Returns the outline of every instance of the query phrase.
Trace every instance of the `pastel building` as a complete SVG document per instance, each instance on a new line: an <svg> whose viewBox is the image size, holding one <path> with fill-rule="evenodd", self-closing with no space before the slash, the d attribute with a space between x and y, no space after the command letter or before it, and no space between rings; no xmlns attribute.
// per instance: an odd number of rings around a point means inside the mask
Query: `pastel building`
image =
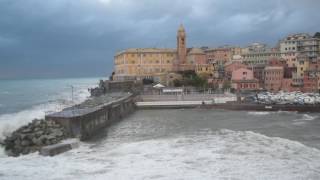
<svg viewBox="0 0 320 180"><path fill-rule="evenodd" d="M293 34L295 35L290 35L281 40L279 44L280 44L280 47L281 57L286 60L287 63L289 67L295 67L297 63L298 48L298 44L299 40L301 40L307 38L308 34Z"/></svg>
<svg viewBox="0 0 320 180"><path fill-rule="evenodd" d="M251 51L247 53L242 55L243 57L243 62L249 66L259 64L268 64L268 61L273 58L279 58L280 56L280 52L274 49L266 49L265 51L251 52Z"/></svg>
<svg viewBox="0 0 320 180"><path fill-rule="evenodd" d="M205 52L207 56L207 61L210 63L214 63L212 62L219 63L217 64L223 65L227 62L231 60L233 56L233 52L231 48L212 48L214 49L209 49L205 50ZM236 51L235 49L234 52Z"/></svg>
<svg viewBox="0 0 320 180"><path fill-rule="evenodd" d="M229 62L224 65L224 69L226 78L231 78L232 76L232 72L241 68L245 68L246 69L247 67L248 66L239 62L230 62L232 61Z"/></svg>
<svg viewBox="0 0 320 180"><path fill-rule="evenodd" d="M277 91L281 90L282 86L282 84L284 73L284 68L280 66L267 66L265 69L265 73L264 88L269 91Z"/></svg>
<svg viewBox="0 0 320 180"><path fill-rule="evenodd" d="M304 82L302 90L304 92L319 92L319 81L318 83L319 77L317 75L312 72L305 72L304 77L303 84Z"/></svg>
<svg viewBox="0 0 320 180"><path fill-rule="evenodd" d="M256 90L259 88L259 84L257 79L255 79L253 75L253 71L245 68L240 68L232 72L232 79L231 77L232 88L236 89L237 90Z"/></svg>
<svg viewBox="0 0 320 180"><path fill-rule="evenodd" d="M191 49L188 53L187 60L189 65L190 64L208 64L207 61L206 55L202 49L198 48L191 48Z"/></svg>
<svg viewBox="0 0 320 180"><path fill-rule="evenodd" d="M196 74L204 77L213 77L215 68L214 64L197 64L195 70Z"/></svg>
<svg viewBox="0 0 320 180"><path fill-rule="evenodd" d="M166 77L166 74L173 72L188 70L195 70L195 63L205 63L205 54L201 51L197 49L191 49L188 55L188 50L186 46L186 33L184 27L181 25L178 30L177 35L177 49L150 48L133 48L118 52L114 58L114 80L133 80L152 79L159 82L161 78Z"/></svg>
<svg viewBox="0 0 320 180"><path fill-rule="evenodd" d="M140 80L144 78L148 79L152 79L157 76L161 76L161 74L165 74L174 71L175 67L175 63L177 56L176 51L172 49L165 49L143 48L145 49L139 48L141 49L128 49L124 51L120 52L116 54L114 62L115 64L115 68L114 73L115 71L114 80Z"/></svg>

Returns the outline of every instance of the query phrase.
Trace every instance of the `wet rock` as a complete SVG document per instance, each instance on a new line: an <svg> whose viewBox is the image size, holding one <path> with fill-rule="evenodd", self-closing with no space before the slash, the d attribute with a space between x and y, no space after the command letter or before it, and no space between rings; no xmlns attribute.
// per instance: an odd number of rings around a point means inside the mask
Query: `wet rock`
<svg viewBox="0 0 320 180"><path fill-rule="evenodd" d="M65 129L60 125L52 121L48 121L35 119L27 125L23 126L11 134L11 136L6 137L2 142L2 144L5 148L6 152L9 156L18 156L21 154L25 154L32 153L38 151L41 147L58 143L67 137Z"/></svg>
<svg viewBox="0 0 320 180"><path fill-rule="evenodd" d="M52 131L51 135L56 137L60 137L63 136L63 131L59 129L56 129Z"/></svg>
<svg viewBox="0 0 320 180"><path fill-rule="evenodd" d="M28 140L23 140L21 143L22 146L30 146L32 143Z"/></svg>
<svg viewBox="0 0 320 180"><path fill-rule="evenodd" d="M27 128L21 131L23 133L28 133L32 132L32 129L31 128Z"/></svg>

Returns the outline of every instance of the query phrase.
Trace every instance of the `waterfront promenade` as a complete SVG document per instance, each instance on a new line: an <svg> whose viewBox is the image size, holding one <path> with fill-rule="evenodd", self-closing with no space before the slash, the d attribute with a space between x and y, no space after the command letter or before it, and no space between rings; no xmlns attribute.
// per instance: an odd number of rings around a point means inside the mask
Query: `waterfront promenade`
<svg viewBox="0 0 320 180"><path fill-rule="evenodd" d="M223 104L229 102L234 102L237 100L236 95L228 93L221 94L199 93L194 93L190 94L154 94L140 95L136 104L138 108L159 108L163 107L170 108L178 107L183 108L189 108L196 107L202 105L219 104Z"/></svg>

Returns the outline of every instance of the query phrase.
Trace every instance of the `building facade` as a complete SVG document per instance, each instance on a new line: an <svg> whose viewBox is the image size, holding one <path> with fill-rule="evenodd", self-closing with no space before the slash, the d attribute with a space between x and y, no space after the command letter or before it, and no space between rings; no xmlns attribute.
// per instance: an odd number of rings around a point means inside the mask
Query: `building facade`
<svg viewBox="0 0 320 180"><path fill-rule="evenodd" d="M160 81L161 78L166 76L166 74L173 72L189 70L195 70L195 64L200 62L202 63L206 62L205 54L198 50L191 51L190 55L187 54L186 39L186 33L184 27L181 25L178 30L177 35L177 49L146 48L133 48L118 52L114 58L114 80L133 80L152 79L155 81Z"/></svg>
<svg viewBox="0 0 320 180"><path fill-rule="evenodd" d="M284 74L284 70L283 67L279 66L267 66L265 69L265 73L264 88L269 91L280 91L282 87L282 83Z"/></svg>
<svg viewBox="0 0 320 180"><path fill-rule="evenodd" d="M233 56L233 52L231 48L211 48L213 49L209 49L205 50L206 55L207 57L207 61L210 63L217 63L221 65L224 65L226 62L231 61L231 60Z"/></svg>
<svg viewBox="0 0 320 180"><path fill-rule="evenodd" d="M255 79L253 75L253 71L250 70L245 68L240 68L232 72L232 79L231 77L232 88L233 88L239 91L244 90L256 90L259 88L259 84L257 79Z"/></svg>

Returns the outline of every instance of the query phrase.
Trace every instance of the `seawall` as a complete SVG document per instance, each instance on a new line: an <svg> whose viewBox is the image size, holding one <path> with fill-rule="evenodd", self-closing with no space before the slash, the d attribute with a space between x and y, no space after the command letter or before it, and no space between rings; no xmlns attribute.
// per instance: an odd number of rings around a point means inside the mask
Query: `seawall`
<svg viewBox="0 0 320 180"><path fill-rule="evenodd" d="M135 105L134 100L135 96L131 94L127 94L127 95L115 100L93 107L81 109L77 108L69 108L63 111L47 115L45 117L46 120L51 120L55 122L60 124L65 127L72 137L80 138L80 140L86 140L90 138L96 134L100 129L105 128L110 125L121 120L124 117L132 113L135 109Z"/></svg>

